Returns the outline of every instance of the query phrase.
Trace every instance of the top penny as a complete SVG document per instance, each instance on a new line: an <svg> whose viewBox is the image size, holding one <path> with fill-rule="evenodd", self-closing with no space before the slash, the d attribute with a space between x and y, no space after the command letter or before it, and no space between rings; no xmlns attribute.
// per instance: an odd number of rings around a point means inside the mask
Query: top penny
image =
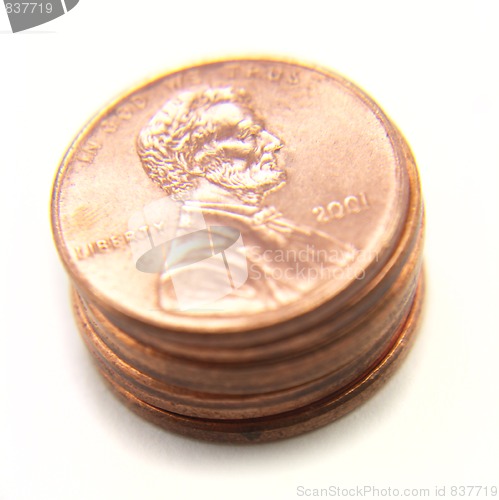
<svg viewBox="0 0 499 500"><path fill-rule="evenodd" d="M330 71L288 62L265 60L236 60L206 64L169 74L138 88L100 113L78 136L62 163L54 185L52 216L56 244L67 269L79 290L104 308L161 328L220 333L268 326L303 315L366 285L385 263L401 231L407 213L408 185L403 140L376 104L354 85Z"/></svg>

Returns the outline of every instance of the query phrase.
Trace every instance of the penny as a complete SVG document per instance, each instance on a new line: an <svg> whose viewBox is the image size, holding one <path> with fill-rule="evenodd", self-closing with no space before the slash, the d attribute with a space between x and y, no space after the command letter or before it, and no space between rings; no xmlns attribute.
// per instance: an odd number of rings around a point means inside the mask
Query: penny
<svg viewBox="0 0 499 500"><path fill-rule="evenodd" d="M55 235L60 254L73 279L90 297L122 314L162 328L216 332L238 331L248 328L248 313L252 314L251 327L269 326L308 312L346 291L352 293L377 273L402 228L407 208L407 177L404 154L400 140L379 108L357 89L336 75L289 63L256 60L214 63L168 75L131 92L94 119L82 132L65 159L56 180L53 211ZM196 263L176 268L175 277L161 268L158 272L137 272L137 257L167 241L213 226L230 226L240 233L242 244L201 260L193 287L189 272ZM292 73L293 79L277 79L268 75ZM233 278L231 285L223 260L224 255ZM175 248L170 248L170 265L175 265ZM193 239L185 245L203 244ZM212 291L214 276L220 281Z"/></svg>
<svg viewBox="0 0 499 500"><path fill-rule="evenodd" d="M64 158L53 187L52 219L55 244L75 288L73 299L78 326L103 375L127 402L151 419L193 436L224 441L266 440L298 434L339 417L362 400L392 371L392 360L399 359L415 329L422 299L421 268L424 220L419 180L415 162L405 139L372 99L350 82L328 70L291 62L251 59L221 61L176 71L141 85L102 111L82 130Z"/></svg>

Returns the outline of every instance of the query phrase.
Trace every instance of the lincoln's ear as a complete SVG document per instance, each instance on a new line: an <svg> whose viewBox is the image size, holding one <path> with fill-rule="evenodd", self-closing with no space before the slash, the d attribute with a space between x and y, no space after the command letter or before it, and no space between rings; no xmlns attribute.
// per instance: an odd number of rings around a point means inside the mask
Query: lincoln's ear
<svg viewBox="0 0 499 500"><path fill-rule="evenodd" d="M212 165L217 163L218 156L216 150L210 148L206 146L202 148L190 157L190 161L184 161L184 165L187 164L188 172L194 175L200 176L205 175Z"/></svg>

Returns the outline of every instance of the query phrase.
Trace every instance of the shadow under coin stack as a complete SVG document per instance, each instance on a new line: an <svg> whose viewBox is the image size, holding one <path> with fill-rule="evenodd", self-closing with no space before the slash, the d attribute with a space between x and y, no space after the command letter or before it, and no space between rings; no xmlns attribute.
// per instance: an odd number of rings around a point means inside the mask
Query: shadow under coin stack
<svg viewBox="0 0 499 500"><path fill-rule="evenodd" d="M424 219L417 168L404 138L374 102L352 83L327 70L290 62L256 59L220 61L169 73L130 92L94 118L79 135L63 160L54 185L52 212L53 230L58 251L71 279L74 310L79 330L102 375L120 398L140 415L169 430L205 440L244 443L277 440L315 429L342 416L367 399L395 369L413 340L423 298L422 253Z"/></svg>

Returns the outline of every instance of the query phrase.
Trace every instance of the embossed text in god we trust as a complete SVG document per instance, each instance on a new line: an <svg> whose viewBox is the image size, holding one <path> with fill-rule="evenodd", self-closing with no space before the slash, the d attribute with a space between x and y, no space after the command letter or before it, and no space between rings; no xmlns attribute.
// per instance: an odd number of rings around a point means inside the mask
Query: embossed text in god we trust
<svg viewBox="0 0 499 500"><path fill-rule="evenodd" d="M243 66L235 64L226 64L216 76L216 80L219 81L221 72L227 82L231 82L235 80L262 80L278 84L282 84L294 86L300 84L301 79L300 70L292 68L284 68L277 66L268 66L264 67L256 64L252 66ZM166 80L164 84L164 88L171 91L178 90L200 85L212 84L209 75L195 69L182 73L180 73Z"/></svg>

